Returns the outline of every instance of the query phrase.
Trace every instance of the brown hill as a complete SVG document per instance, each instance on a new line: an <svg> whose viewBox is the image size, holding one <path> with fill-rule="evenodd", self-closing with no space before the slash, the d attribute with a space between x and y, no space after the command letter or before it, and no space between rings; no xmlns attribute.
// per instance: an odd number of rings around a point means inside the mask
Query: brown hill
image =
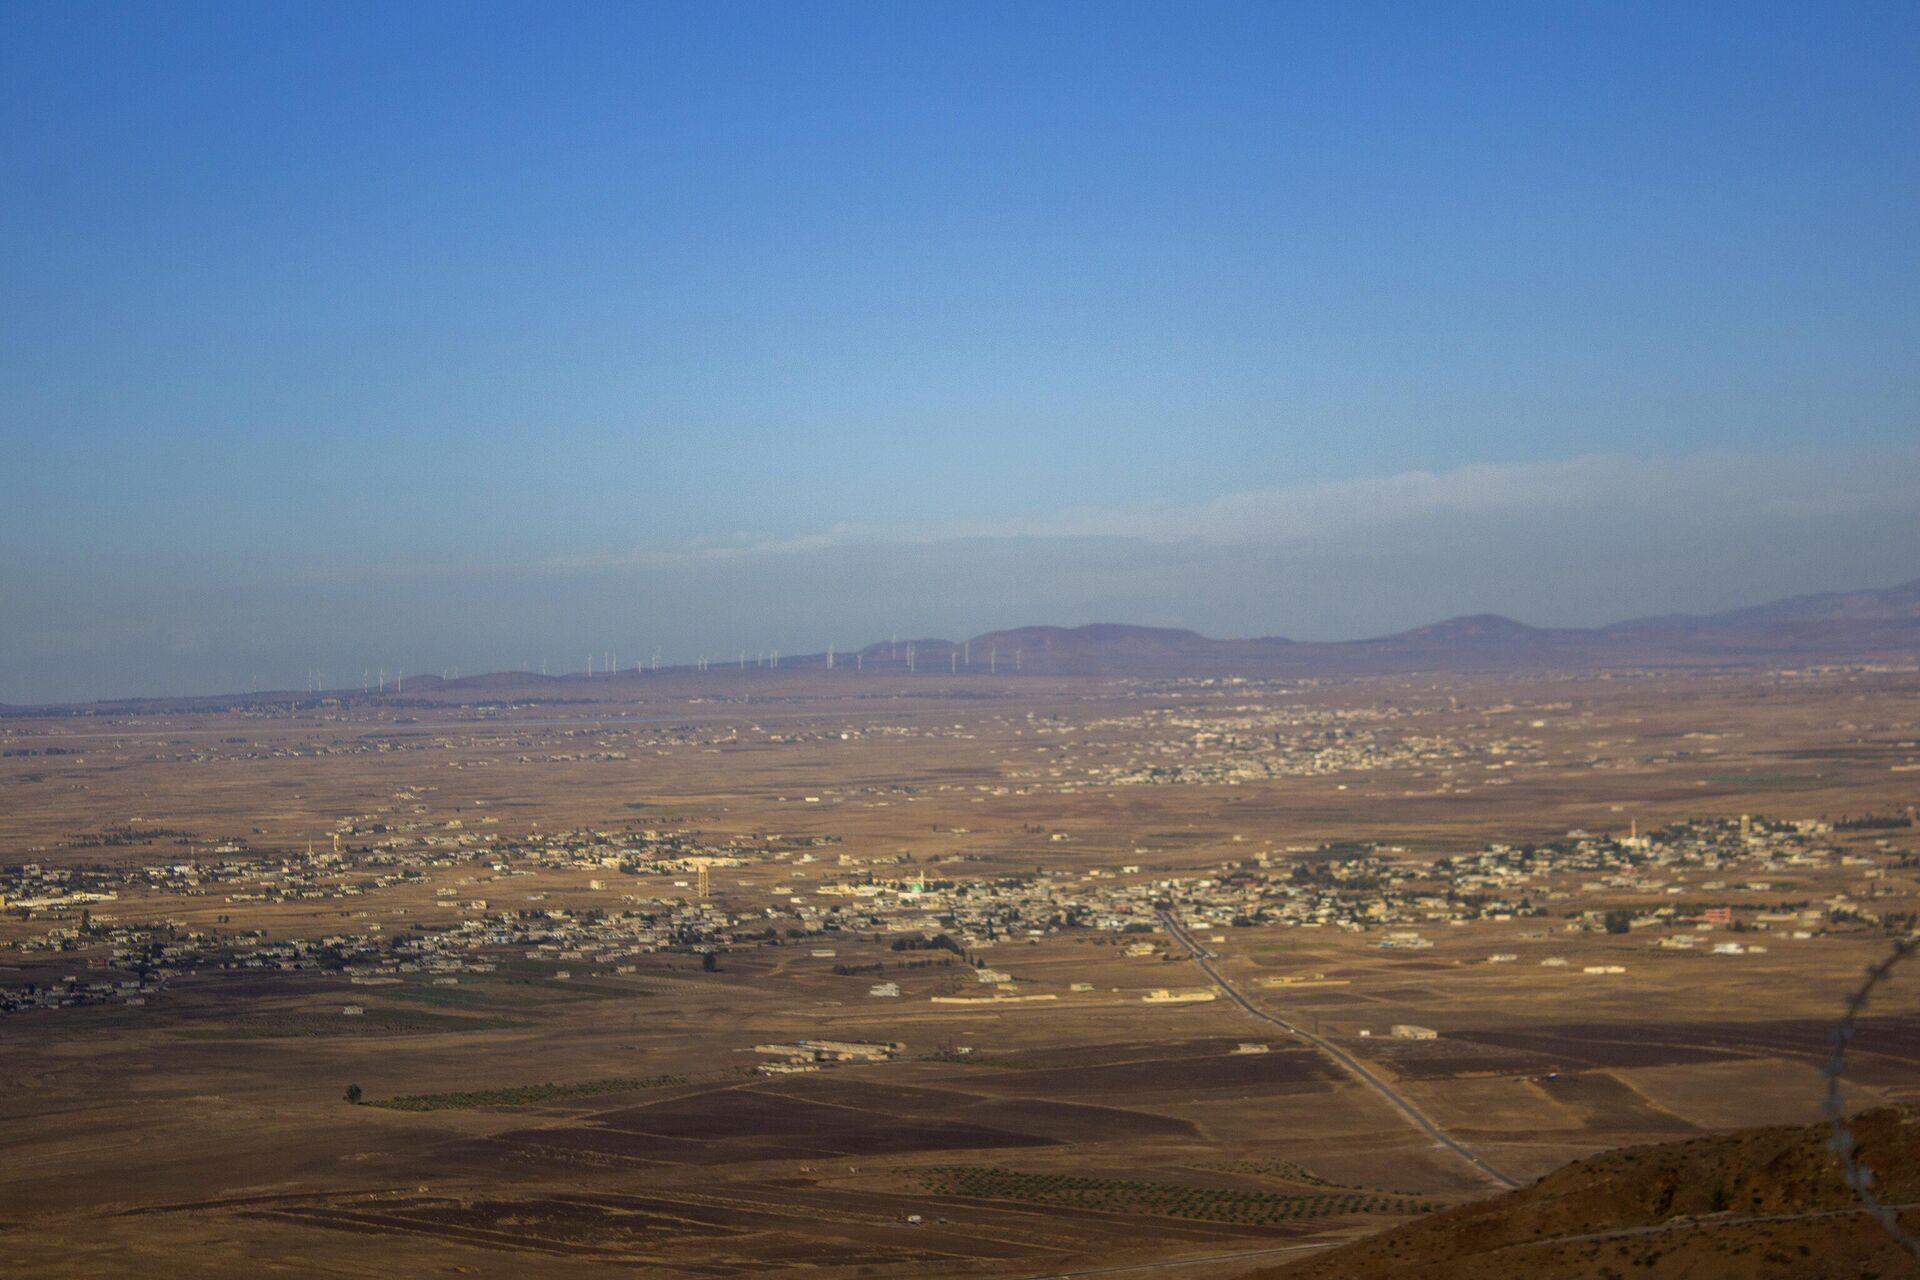
<svg viewBox="0 0 1920 1280"><path fill-rule="evenodd" d="M1449 1210L1290 1265L1253 1272L1245 1280L1577 1280L1647 1276L1651 1280L1857 1280L1920 1275L1920 1264L1867 1215L1842 1179L1826 1126L1771 1127L1614 1151L1563 1167L1528 1188ZM1888 1108L1855 1118L1861 1162L1876 1172L1876 1193L1892 1204L1920 1203L1920 1110ZM1920 1212L1907 1212L1906 1226L1920 1231Z"/></svg>

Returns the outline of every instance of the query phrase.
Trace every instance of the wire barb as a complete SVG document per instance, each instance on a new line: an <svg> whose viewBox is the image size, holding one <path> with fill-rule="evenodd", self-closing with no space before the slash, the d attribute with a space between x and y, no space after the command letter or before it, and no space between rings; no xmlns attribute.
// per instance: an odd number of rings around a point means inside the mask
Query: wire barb
<svg viewBox="0 0 1920 1280"><path fill-rule="evenodd" d="M1826 1095L1823 1108L1833 1130L1827 1146L1840 1158L1842 1179L1851 1187L1869 1214L1916 1259L1920 1259L1920 1242L1900 1225L1895 1208L1878 1200L1870 1190L1876 1175L1857 1158L1858 1143L1846 1120L1842 1084L1847 1052L1856 1035L1856 1019L1867 1006L1876 988L1889 980L1897 967L1920 945L1920 939L1909 937L1896 942L1888 958L1867 968L1865 982L1848 997L1844 1015L1829 1037L1835 1049L1822 1070L1826 1079Z"/></svg>

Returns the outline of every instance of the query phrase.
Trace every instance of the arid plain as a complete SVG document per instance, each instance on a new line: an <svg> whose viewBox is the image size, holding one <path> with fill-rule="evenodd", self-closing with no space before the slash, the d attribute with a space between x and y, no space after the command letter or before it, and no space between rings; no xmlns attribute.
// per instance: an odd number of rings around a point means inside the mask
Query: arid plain
<svg viewBox="0 0 1920 1280"><path fill-rule="evenodd" d="M753 670L654 673L205 708L141 706L0 719L0 1143L0 1249L27 1275L365 1275L372 1248L389 1274L1039 1276L1118 1267L1239 1275L1499 1191L1605 1149L1820 1116L1830 1031L1862 974L1920 912L1920 673L1839 667L1238 681ZM1846 1081L1855 1106L1912 1100L1920 1077L1920 998L1895 984L1863 1025Z"/></svg>

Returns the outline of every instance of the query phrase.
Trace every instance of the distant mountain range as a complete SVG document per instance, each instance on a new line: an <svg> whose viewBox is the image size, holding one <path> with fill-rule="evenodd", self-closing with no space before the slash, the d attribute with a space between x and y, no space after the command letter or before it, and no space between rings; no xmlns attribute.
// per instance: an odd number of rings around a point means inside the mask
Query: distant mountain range
<svg viewBox="0 0 1920 1280"><path fill-rule="evenodd" d="M991 632L968 640L924 639L878 643L832 656L835 672L1081 676L1213 676L1288 677L1435 672L1570 671L1628 667L1757 667L1869 661L1914 662L1920 655L1920 579L1885 589L1801 596L1714 614L1647 617L1595 628L1537 628L1494 613L1462 616L1387 636L1343 642L1298 642L1281 637L1215 639L1187 630L1104 623L1076 627L1034 626ZM587 676L502 672L445 680L435 676L410 676L398 694L333 689L327 696L406 698L461 694L592 698L658 677L713 680L739 673L732 665L717 664L704 673L693 667ZM304 700L315 694L286 690L183 698L141 699L35 708L0 706L0 715L42 711L191 710ZM780 672L824 673L830 657L820 653L780 658Z"/></svg>
<svg viewBox="0 0 1920 1280"><path fill-rule="evenodd" d="M1022 673L1108 675L1303 675L1383 673L1426 670L1465 671L1572 669L1619 666L1790 664L1824 660L1911 659L1920 652L1920 579L1887 589L1805 596L1716 614L1644 618L1597 628L1538 628L1493 613L1459 617L1383 637L1343 642L1297 642L1279 637L1217 641L1190 631L1105 624L1073 628L1029 627L990 633L966 643L975 668L986 658L1001 670L1016 662ZM951 646L945 641L916 641L916 658L935 668L946 662ZM889 647L881 644L862 653L885 656Z"/></svg>

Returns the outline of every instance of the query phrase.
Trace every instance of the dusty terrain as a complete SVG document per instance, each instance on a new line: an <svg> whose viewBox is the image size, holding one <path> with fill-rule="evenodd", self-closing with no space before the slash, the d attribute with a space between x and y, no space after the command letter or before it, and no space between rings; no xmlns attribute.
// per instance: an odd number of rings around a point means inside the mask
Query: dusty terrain
<svg viewBox="0 0 1920 1280"><path fill-rule="evenodd" d="M1178 1275L1232 1275L1309 1254L1502 1191L1318 1045L1236 1007L1219 983L1353 1060L1491 1168L1523 1185L1596 1151L1818 1118L1829 1032L1861 974L1920 911L1912 805L1920 788L1920 674L1879 668L1244 681L722 670L313 700L243 709L0 718L0 1143L0 1245L25 1275L397 1274L1036 1275L1209 1257ZM1896 981L1870 1012L1846 1078L1851 1106L1907 1102L1920 1075L1920 999ZM1205 972L1160 922L1164 909L1214 956Z"/></svg>
<svg viewBox="0 0 1920 1280"><path fill-rule="evenodd" d="M1895 1237L1868 1218L1834 1166L1828 1125L1774 1126L1617 1151L1570 1165L1524 1190L1460 1207L1292 1264L1256 1271L1257 1280L1333 1280L1337 1277L1432 1277L1449 1280L1527 1275L1553 1280L1634 1275L1804 1280L1911 1275L1916 1263ZM1879 1172L1877 1193L1888 1205L1911 1206L1920 1198L1920 1124L1910 1109L1877 1110L1856 1117L1852 1129L1862 1161ZM1916 1214L1896 1210L1901 1228L1911 1233Z"/></svg>

